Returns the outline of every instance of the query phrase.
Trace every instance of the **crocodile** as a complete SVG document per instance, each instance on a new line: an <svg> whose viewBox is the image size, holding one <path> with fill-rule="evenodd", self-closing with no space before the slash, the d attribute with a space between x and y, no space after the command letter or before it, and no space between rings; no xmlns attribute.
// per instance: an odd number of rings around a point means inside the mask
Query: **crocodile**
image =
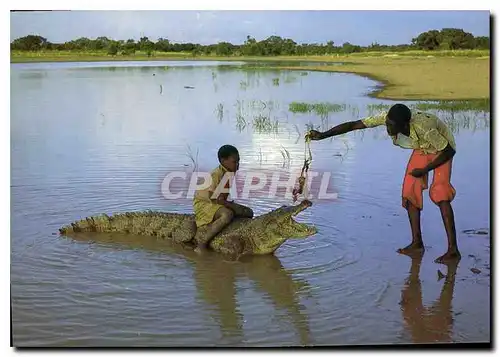
<svg viewBox="0 0 500 357"><path fill-rule="evenodd" d="M309 200L304 200L299 205L282 206L265 214L252 218L236 218L209 242L209 246L213 251L225 254L241 256L248 255L260 255L273 254L284 243L289 239L295 239L306 238L317 233L317 229L313 226L298 222L292 218L312 205ZM149 211L119 213L109 216L105 214L89 217L72 223L59 229L60 235L69 236L75 233L84 232L121 233L155 237L193 247L201 240L206 232L206 227L196 227L194 214L172 213Z"/></svg>

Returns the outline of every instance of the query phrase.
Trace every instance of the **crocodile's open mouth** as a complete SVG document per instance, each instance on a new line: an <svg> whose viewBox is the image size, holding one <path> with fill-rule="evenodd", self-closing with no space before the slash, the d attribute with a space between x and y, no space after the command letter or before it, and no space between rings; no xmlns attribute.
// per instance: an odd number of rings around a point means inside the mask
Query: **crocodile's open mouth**
<svg viewBox="0 0 500 357"><path fill-rule="evenodd" d="M294 207L293 211L292 216L296 216L299 213L303 211L312 206L312 202L308 200L303 200L299 205L295 206Z"/></svg>
<svg viewBox="0 0 500 357"><path fill-rule="evenodd" d="M290 238L305 238L309 236L317 233L316 227L302 223L296 221L293 217L297 216L301 212L312 206L312 202L307 200L303 200L299 205L293 207L293 210L290 215L288 224L288 228L291 232Z"/></svg>

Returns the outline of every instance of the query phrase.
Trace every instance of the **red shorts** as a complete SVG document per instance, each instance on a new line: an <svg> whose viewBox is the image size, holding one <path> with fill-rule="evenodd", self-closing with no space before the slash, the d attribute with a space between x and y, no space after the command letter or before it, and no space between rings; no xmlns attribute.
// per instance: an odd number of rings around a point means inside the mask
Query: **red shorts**
<svg viewBox="0 0 500 357"><path fill-rule="evenodd" d="M402 204L405 209L409 200L416 208L423 209L423 190L428 189L428 174L419 178L414 177L410 174L413 169L418 168L424 168L438 156L438 154L425 154L418 150L414 150L409 160L406 171L402 189ZM436 205L443 201L452 201L456 195L456 191L450 182L452 167L452 159L433 170L433 181L429 193L431 199Z"/></svg>

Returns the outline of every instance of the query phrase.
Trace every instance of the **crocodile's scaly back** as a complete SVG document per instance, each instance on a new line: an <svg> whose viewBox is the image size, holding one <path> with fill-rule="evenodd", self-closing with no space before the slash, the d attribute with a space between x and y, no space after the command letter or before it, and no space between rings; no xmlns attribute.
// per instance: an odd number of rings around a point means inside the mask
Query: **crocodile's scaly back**
<svg viewBox="0 0 500 357"><path fill-rule="evenodd" d="M283 244L289 238L305 238L316 233L316 228L305 224L296 222L292 217L312 205L309 201L304 201L300 204L295 206L283 206L268 213L252 219L248 218L236 218L210 241L209 245L214 251L234 255L250 255L271 254ZM192 241L195 245L200 238L203 242L206 227L197 228L194 215L190 214L168 213L148 211L146 212L133 212L116 214L112 216L104 215L92 216L75 222L61 228L59 233L70 236L72 232L93 232L118 233L151 236L180 243Z"/></svg>
<svg viewBox="0 0 500 357"><path fill-rule="evenodd" d="M196 227L194 215L174 213L168 213L149 211L144 212L131 212L121 213L110 216L105 214L86 218L72 223L60 229L60 234L69 234L72 232L113 232L129 234L152 236L165 239L169 239L178 242L186 242L191 240L194 236L196 232Z"/></svg>

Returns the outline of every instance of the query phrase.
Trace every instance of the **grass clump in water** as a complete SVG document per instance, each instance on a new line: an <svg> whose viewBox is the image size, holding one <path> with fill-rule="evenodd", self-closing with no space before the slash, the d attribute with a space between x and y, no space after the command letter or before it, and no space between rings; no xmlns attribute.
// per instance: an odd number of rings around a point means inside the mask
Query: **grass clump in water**
<svg viewBox="0 0 500 357"><path fill-rule="evenodd" d="M216 114L220 122L221 121L223 120L224 112L224 107L222 103L219 103L216 108Z"/></svg>
<svg viewBox="0 0 500 357"><path fill-rule="evenodd" d="M414 108L424 111L428 110L447 111L460 111L483 112L490 112L490 101L489 97L484 99L472 100L466 100L450 101L444 100L433 102L420 102L413 105Z"/></svg>
<svg viewBox="0 0 500 357"><path fill-rule="evenodd" d="M277 132L278 130L278 120L272 121L270 117L265 115L259 114L254 118L253 123L253 127L260 133L264 132L267 133L274 131Z"/></svg>
<svg viewBox="0 0 500 357"><path fill-rule="evenodd" d="M243 102L239 100L238 100L236 104L237 109L236 110L236 125L238 130L241 131L246 127L248 123L247 122L244 115L243 110Z"/></svg>
<svg viewBox="0 0 500 357"><path fill-rule="evenodd" d="M300 102L293 102L289 104L289 111L293 113L309 113L311 110L311 104Z"/></svg>
<svg viewBox="0 0 500 357"><path fill-rule="evenodd" d="M282 154L283 160L283 167L287 166L287 164L290 165L291 160L291 156L288 150L282 145L281 144L282 149L280 149L280 153Z"/></svg>
<svg viewBox="0 0 500 357"><path fill-rule="evenodd" d="M444 100L428 102L419 102L408 104L410 108L423 111L432 111L447 112L451 113L456 112L466 112L483 113L490 112L490 98L485 99L471 100ZM379 103L381 104L367 104L367 112L369 116L376 114L382 111L387 111L395 103L389 104Z"/></svg>
<svg viewBox="0 0 500 357"><path fill-rule="evenodd" d="M289 104L289 111L293 113L309 113L313 112L321 117L325 117L329 115L329 113L336 112L341 112L345 111L347 107L346 104L326 103L313 103L297 102L293 102Z"/></svg>
<svg viewBox="0 0 500 357"><path fill-rule="evenodd" d="M198 166L198 159L199 149L196 150L196 156L193 152L189 144L187 144L187 152L186 156L190 159L193 165L193 172L197 170Z"/></svg>
<svg viewBox="0 0 500 357"><path fill-rule="evenodd" d="M382 103L378 104L368 104L366 108L367 108L368 117L376 114L382 111L386 111L390 109L390 107L394 104L387 104Z"/></svg>

